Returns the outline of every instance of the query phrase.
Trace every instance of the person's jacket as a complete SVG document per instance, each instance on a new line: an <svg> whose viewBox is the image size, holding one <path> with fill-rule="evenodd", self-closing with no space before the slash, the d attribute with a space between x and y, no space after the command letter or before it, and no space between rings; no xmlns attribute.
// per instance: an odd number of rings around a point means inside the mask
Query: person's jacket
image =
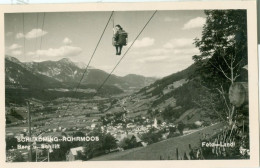
<svg viewBox="0 0 260 168"><path fill-rule="evenodd" d="M119 30L115 33L114 37L115 43L115 45L126 45L127 43L128 34L122 29L123 30Z"/></svg>

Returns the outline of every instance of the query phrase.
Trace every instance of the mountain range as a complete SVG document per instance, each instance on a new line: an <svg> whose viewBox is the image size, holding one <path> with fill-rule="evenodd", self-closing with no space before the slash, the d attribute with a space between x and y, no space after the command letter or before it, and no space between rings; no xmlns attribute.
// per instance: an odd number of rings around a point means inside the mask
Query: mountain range
<svg viewBox="0 0 260 168"><path fill-rule="evenodd" d="M50 88L65 88L67 87L74 88L81 79L81 86L88 85L101 85L109 74L105 71L89 67L85 74L85 71L86 66L81 63L76 63L67 58L64 58L58 61L29 62L21 62L16 58L9 56L5 56L5 71L6 87L15 87L35 88L39 87ZM117 87L122 90L127 90L131 89L138 90L154 82L157 78L149 77L145 77L140 75L130 74L123 77L117 76L112 74L108 79L105 84ZM83 73L84 75L82 79Z"/></svg>

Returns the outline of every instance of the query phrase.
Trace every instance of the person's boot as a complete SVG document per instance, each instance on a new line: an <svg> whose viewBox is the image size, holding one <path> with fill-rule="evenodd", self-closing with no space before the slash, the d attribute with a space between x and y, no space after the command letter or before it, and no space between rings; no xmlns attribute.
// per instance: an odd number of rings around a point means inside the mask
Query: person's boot
<svg viewBox="0 0 260 168"><path fill-rule="evenodd" d="M118 53L118 46L116 46L116 55L120 55Z"/></svg>
<svg viewBox="0 0 260 168"><path fill-rule="evenodd" d="M118 55L122 55L121 54L122 47L119 47L119 51Z"/></svg>

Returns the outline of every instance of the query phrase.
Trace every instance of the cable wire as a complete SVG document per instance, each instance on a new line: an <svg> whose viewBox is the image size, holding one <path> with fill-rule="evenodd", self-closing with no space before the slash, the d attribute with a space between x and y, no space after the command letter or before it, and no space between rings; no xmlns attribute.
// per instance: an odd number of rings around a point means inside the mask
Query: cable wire
<svg viewBox="0 0 260 168"><path fill-rule="evenodd" d="M157 9L152 15L148 21L137 36L134 40L133 42L127 50L122 57L118 62L116 65L104 81L97 90L96 94L97 92L98 94L98 92L104 85L109 78L116 68L120 63L127 53L131 48L135 42L141 34L152 19L157 12Z"/></svg>
<svg viewBox="0 0 260 168"><path fill-rule="evenodd" d="M106 25L102 33L96 46L93 53L92 54L92 55L87 65L87 67L86 67L84 72L76 88L75 92L76 92L80 84L83 79L85 73L86 73L89 66L96 51L103 36L108 25L110 21L112 16L113 16L114 11L113 10Z"/></svg>
<svg viewBox="0 0 260 168"><path fill-rule="evenodd" d="M41 31L42 31L40 43L40 51L42 46L42 41L43 31L45 20L45 12L43 15L43 20L42 27Z"/></svg>
<svg viewBox="0 0 260 168"><path fill-rule="evenodd" d="M35 45L35 49L36 51L38 40L37 35L39 34L36 32ZM39 25L39 20L38 22L39 18L38 20L39 16L39 13L37 13L37 22L36 29L38 29Z"/></svg>
<svg viewBox="0 0 260 168"><path fill-rule="evenodd" d="M93 58L98 47L105 32L105 30L106 30L109 23L113 15L114 11L113 10L104 29L95 48L89 61L84 71L80 80L77 85L75 91L74 89L74 93L76 93L80 85L80 84L84 77L85 73L86 73L89 66ZM64 113L65 114L66 114L70 106L70 104L69 102ZM60 123L60 121L58 125L59 127Z"/></svg>
<svg viewBox="0 0 260 168"><path fill-rule="evenodd" d="M26 61L25 48L25 36L24 23L24 12L23 15L23 45L24 43L23 49L23 53L25 61Z"/></svg>

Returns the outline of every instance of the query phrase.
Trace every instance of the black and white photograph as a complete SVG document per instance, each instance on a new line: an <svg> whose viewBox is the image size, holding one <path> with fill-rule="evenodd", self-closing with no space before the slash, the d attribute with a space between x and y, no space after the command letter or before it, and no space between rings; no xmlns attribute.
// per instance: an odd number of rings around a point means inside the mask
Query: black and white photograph
<svg viewBox="0 0 260 168"><path fill-rule="evenodd" d="M250 98L252 91L259 92L255 82L258 78L258 72L250 70L250 62L257 62L257 54L250 51L250 36L257 36L249 31L249 12L248 8L208 8L194 9L162 8L155 5L150 9L131 8L126 10L119 8L106 10L62 11L27 11L7 12L3 13L4 25L4 92L5 130L5 163L30 162L71 162L98 163L98 161L169 161L189 162L191 160L222 160L252 161L252 137L255 132L251 123L257 121L258 109L253 109L250 104L258 102L258 98ZM250 77L256 77L252 82Z"/></svg>

